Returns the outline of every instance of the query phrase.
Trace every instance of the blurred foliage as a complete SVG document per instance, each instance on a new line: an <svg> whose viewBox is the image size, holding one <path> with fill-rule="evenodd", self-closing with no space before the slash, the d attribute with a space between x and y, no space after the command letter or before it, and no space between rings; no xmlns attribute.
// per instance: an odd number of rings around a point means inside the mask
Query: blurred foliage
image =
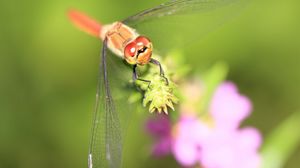
<svg viewBox="0 0 300 168"><path fill-rule="evenodd" d="M262 167L265 168L279 168L284 166L288 158L294 153L296 149L299 145L300 139L300 135L299 131L294 131L295 128L299 128L300 126L300 114L298 110L297 112L292 114L286 119L269 134L266 139L264 145L262 149L263 162Z"/></svg>
<svg viewBox="0 0 300 168"><path fill-rule="evenodd" d="M203 80L205 84L206 90L203 94L204 94L202 99L203 100L198 103L201 103L199 110L200 114L198 115L209 115L207 114L208 112L209 104L212 98L214 93L217 88L224 80L225 79L228 72L228 68L226 64L219 62L214 65L213 65L211 69L208 70L208 72L203 73Z"/></svg>
<svg viewBox="0 0 300 168"><path fill-rule="evenodd" d="M1 77L0 90L0 168L47 168L86 167L92 113L96 89L100 42L75 29L66 16L67 9L74 7L84 11L106 23L124 18L143 9L159 4L163 0L144 1L132 0L122 1L118 0L78 1L62 0L42 1L34 0L20 1L14 0L8 1L0 0L0 17L1 21L0 32L0 73ZM204 37L181 49L186 57L186 63L199 72L203 72L217 61L225 61L229 67L228 79L237 83L242 93L250 97L254 105L254 112L246 124L257 126L264 134L269 133L286 117L292 112L299 108L300 60L300 14L299 9L300 1L292 0L281 1L277 0L251 1L243 12L237 17L208 34ZM151 139L143 132L143 120L151 115L147 113L138 113L133 116L126 138L126 143L129 150L125 150L125 163L130 167L175 167L176 165L172 158L160 159L151 159L149 152ZM299 164L300 151L298 146L284 167L297 168ZM290 131L295 132L299 129L295 127Z"/></svg>

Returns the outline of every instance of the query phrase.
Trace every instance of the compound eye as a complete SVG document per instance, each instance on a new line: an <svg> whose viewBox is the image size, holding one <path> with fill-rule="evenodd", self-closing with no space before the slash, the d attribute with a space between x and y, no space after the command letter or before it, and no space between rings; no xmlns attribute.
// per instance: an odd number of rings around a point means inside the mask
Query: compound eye
<svg viewBox="0 0 300 168"><path fill-rule="evenodd" d="M136 54L137 50L136 43L132 42L128 44L127 44L124 50L124 53L125 57L134 57Z"/></svg>
<svg viewBox="0 0 300 168"><path fill-rule="evenodd" d="M137 37L135 41L136 41L137 46L150 46L148 45L152 43L151 42L147 37L143 36L140 36L138 37Z"/></svg>

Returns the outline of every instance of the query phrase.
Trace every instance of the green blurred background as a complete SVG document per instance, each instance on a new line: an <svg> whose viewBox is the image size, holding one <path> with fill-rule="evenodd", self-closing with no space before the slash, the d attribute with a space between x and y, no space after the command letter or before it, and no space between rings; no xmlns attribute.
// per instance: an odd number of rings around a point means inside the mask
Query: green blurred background
<svg viewBox="0 0 300 168"><path fill-rule="evenodd" d="M0 168L48 168L87 167L87 153L97 79L100 44L97 40L75 29L66 16L67 9L74 7L84 11L106 23L124 18L139 11L160 4L162 0L143 1L133 0L103 0L81 1L60 0L44 1L33 0L21 1L14 0L8 1L0 0L0 7L0 73L1 77L0 88ZM188 57L187 62L200 70L204 70L210 67L217 61L221 60L227 62L230 68L228 79L235 82L243 93L250 97L254 105L254 111L251 117L246 121L244 125L253 125L266 135L286 117L293 112L299 109L300 81L300 21L300 1L294 0L264 0L250 3L248 7L236 18L212 32L203 39L195 41L193 45L180 49ZM151 161L147 154L141 155L137 153L129 152L125 155L133 167L152 167L172 162L172 159ZM299 168L300 149L298 148L285 166L289 168ZM142 145L147 137L132 136L129 143ZM297 132L300 128L296 128L290 132ZM146 147L142 152L147 153Z"/></svg>

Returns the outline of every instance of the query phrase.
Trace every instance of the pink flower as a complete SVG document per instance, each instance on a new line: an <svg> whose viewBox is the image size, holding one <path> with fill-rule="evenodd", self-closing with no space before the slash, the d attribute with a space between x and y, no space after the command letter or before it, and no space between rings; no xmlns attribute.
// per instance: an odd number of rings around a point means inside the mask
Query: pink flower
<svg viewBox="0 0 300 168"><path fill-rule="evenodd" d="M261 139L258 131L252 128L244 128L244 129L228 132L229 131L224 132L216 129L212 131L210 137L209 136L203 144L202 152L202 156L200 160L199 160L202 165L207 168L212 168L216 167L223 168L258 168L259 166L260 159L257 151L259 147Z"/></svg>
<svg viewBox="0 0 300 168"><path fill-rule="evenodd" d="M239 94L235 85L229 82L225 82L218 87L213 96L209 110L209 119L202 117L198 118L194 115L186 115L190 113L182 113L181 117L173 129L175 129L175 136L172 137L168 136L168 144L175 158L181 165L186 166L200 165L206 168L259 168L260 158L258 152L261 142L261 134L254 128L249 127L243 128L239 128L240 124L251 112L251 103L248 98ZM163 138L159 139L157 144L162 143Z"/></svg>
<svg viewBox="0 0 300 168"><path fill-rule="evenodd" d="M235 85L234 84L230 82L226 82L219 86L219 87L216 91L212 99L211 105L210 108L210 112L214 119L217 127L227 129L234 129L238 128L240 124L244 119L250 115L252 108L251 103L248 98L239 94L237 89Z"/></svg>
<svg viewBox="0 0 300 168"><path fill-rule="evenodd" d="M207 137L209 134L209 129L206 125L201 122L196 118L191 116L185 116L181 118L176 127L176 137L173 138L172 149L174 156L179 163L185 166L189 166L193 165L199 161L201 159L202 155L202 145L205 141Z"/></svg>

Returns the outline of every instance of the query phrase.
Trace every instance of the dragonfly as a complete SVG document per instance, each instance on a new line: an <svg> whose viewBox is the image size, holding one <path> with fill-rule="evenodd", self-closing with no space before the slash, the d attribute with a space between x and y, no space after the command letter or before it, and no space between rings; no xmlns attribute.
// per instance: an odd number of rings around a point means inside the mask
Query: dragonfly
<svg viewBox="0 0 300 168"><path fill-rule="evenodd" d="M102 41L102 49L100 55L100 62L96 100L93 119L92 133L89 150L88 161L88 168L95 168L105 167L112 168L118 168L122 166L122 155L124 132L123 124L120 116L127 116L129 112L134 110L134 106L126 104L127 95L123 96L119 94L121 90L124 91L124 87L121 87L120 79L116 79L116 73L128 74L120 76L129 76L128 65L132 67L132 76L133 80L142 80L148 83L148 79L140 79L137 72L137 68L151 63L159 67L160 75L165 78L167 83L169 82L159 61L153 57L155 50L154 45L161 46L160 51L167 50L175 41L179 44L184 44L201 34L210 31L211 27L200 19L210 22L212 18L218 21L213 22L216 26L226 20L224 16L231 16L236 7L240 8L241 0L172 0L149 9L142 11L123 20L104 25L80 11L74 10L70 10L68 14L70 19L78 28ZM158 35L152 34L147 31L150 29L157 29ZM158 20L162 20L161 24L154 23ZM167 24L164 20L169 20L172 24ZM200 23L202 23L202 27L195 26ZM141 35L137 30L147 35ZM194 32L187 30L193 28ZM180 16L183 19L179 22ZM185 35L190 32L190 36ZM165 32L159 32L165 29ZM200 29L205 27L208 29ZM126 94L130 94L129 90ZM126 64L122 61L125 60ZM115 105L116 103L121 105Z"/></svg>

